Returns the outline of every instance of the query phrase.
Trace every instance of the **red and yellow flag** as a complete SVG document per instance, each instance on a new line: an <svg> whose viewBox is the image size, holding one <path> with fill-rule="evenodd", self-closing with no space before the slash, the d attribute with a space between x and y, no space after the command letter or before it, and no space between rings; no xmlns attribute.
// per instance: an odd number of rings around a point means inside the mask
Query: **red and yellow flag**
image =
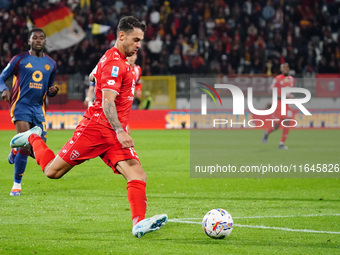
<svg viewBox="0 0 340 255"><path fill-rule="evenodd" d="M73 14L70 9L61 4L59 4L54 6L47 9L40 9L32 12L33 21L36 27L42 28L46 34L47 38L47 45L46 49L49 51L64 49L72 46L78 43L85 37L85 33L82 29L73 18Z"/></svg>

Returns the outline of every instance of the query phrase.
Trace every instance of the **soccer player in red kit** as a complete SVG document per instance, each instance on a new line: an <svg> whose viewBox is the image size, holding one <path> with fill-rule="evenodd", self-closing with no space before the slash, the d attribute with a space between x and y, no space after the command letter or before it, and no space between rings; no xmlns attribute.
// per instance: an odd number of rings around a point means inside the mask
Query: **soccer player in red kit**
<svg viewBox="0 0 340 255"><path fill-rule="evenodd" d="M281 74L277 76L273 79L270 89L273 89L274 87L277 88L278 96L278 103L277 108L270 118L276 119L274 126L266 129L262 140L266 145L268 138L269 134L278 129L280 126L281 121L285 120L285 119L293 117L293 112L291 108L287 105L287 114L282 116L281 111L281 88L288 87L294 87L295 83L295 78L288 74L290 69L288 63L284 63L280 65ZM289 127L283 127L282 135L279 146L279 149L289 149L284 144L287 138L289 131ZM285 123L286 126L289 126L288 120ZM287 95L291 97L293 95Z"/></svg>
<svg viewBox="0 0 340 255"><path fill-rule="evenodd" d="M145 192L146 182L146 174L142 168L134 148L134 142L127 132L126 128L131 107L134 96L133 94L135 82L131 67L125 58L136 54L144 37L145 25L131 15L123 18L119 21L117 32L117 40L115 45L104 54L98 63L93 73L96 81L95 90L96 100L86 111L82 120L77 127L72 137L59 152L56 157L43 141L36 130L31 130L15 135L11 141L11 147L19 147L28 143L32 146L37 162L47 177L54 179L60 178L75 166L81 164L86 160L100 156L105 163L116 173L122 174L127 181L127 195L130 205L133 223L132 234L139 238L147 233L158 229L167 222L167 214L159 214L145 220L146 206L146 196Z"/></svg>
<svg viewBox="0 0 340 255"><path fill-rule="evenodd" d="M136 64L135 63L137 59L137 54L132 55L132 56L127 58L128 60L128 62L133 69L133 73L135 78L136 83L135 87L133 104L132 105L132 109L138 109L141 101L142 93L142 86L141 79L142 71L140 66Z"/></svg>
<svg viewBox="0 0 340 255"><path fill-rule="evenodd" d="M127 58L128 62L132 68L132 72L134 76L135 82L134 95L135 97L132 104L132 108L130 109L138 109L140 102L141 102L142 90L141 76L142 72L141 68L139 65L135 64L137 58L137 54L135 54ZM91 106L92 104L93 92L94 94L95 80L94 74L96 71L97 67L95 67L91 72L89 76L90 85L87 94L86 98L84 102L85 106Z"/></svg>

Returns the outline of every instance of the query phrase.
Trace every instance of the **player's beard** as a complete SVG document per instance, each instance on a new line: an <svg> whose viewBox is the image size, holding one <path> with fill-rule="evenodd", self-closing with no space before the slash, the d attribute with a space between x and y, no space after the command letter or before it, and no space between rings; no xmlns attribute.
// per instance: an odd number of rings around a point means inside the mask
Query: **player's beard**
<svg viewBox="0 0 340 255"><path fill-rule="evenodd" d="M133 50L133 51L130 49L128 45L123 45L124 52L126 57L129 57L135 54L135 50ZM137 49L136 49L137 52L139 50Z"/></svg>
<svg viewBox="0 0 340 255"><path fill-rule="evenodd" d="M45 44L42 44L40 48L37 48L34 44L34 48L32 44L31 48L32 50L36 52L37 56L38 55L44 52L45 46Z"/></svg>
<svg viewBox="0 0 340 255"><path fill-rule="evenodd" d="M32 49L38 54L43 53L43 48L39 49Z"/></svg>

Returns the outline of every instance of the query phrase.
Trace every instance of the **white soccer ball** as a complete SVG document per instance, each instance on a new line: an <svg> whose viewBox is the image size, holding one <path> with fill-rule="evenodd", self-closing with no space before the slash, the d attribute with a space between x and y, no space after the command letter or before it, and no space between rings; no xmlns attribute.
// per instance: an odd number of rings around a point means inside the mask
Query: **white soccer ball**
<svg viewBox="0 0 340 255"><path fill-rule="evenodd" d="M233 228L233 221L232 217L226 210L222 209L213 209L208 212L207 212L202 221L202 225L203 229L208 236L215 239L222 239L229 235L231 232Z"/></svg>

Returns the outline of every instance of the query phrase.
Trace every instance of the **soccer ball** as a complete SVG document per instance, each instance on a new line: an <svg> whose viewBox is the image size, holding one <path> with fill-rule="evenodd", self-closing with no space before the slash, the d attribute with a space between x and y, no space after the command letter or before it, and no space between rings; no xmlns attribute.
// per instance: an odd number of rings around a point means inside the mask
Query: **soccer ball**
<svg viewBox="0 0 340 255"><path fill-rule="evenodd" d="M231 232L233 228L233 221L232 217L226 210L222 209L213 209L208 212L207 212L202 221L202 226L205 233L210 237L216 239L222 239L229 235Z"/></svg>

